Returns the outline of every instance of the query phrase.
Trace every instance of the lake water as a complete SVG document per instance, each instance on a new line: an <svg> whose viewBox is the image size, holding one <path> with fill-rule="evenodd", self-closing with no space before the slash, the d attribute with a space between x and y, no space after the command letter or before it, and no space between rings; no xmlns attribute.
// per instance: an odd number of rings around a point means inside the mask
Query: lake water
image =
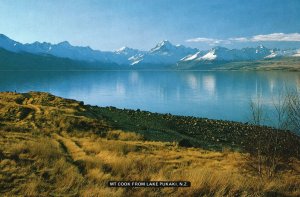
<svg viewBox="0 0 300 197"><path fill-rule="evenodd" d="M278 97L278 92L284 87L289 87L300 91L300 72L281 72L277 71L261 72L236 72L230 71L218 72L214 71L210 72L182 71L69 71L65 72L61 71L38 71L34 72L22 71L15 72L9 71L0 71L0 91L15 91L19 92L36 91L45 91L61 97L70 98L83 101L87 104L102 106L115 106L119 108L141 109L153 112L168 113L179 115L185 115L218 119L231 120L245 122L249 121L249 110L250 100L255 98L260 95L261 101L269 114L270 120L268 124L271 122L272 116L271 108L274 102Z"/></svg>

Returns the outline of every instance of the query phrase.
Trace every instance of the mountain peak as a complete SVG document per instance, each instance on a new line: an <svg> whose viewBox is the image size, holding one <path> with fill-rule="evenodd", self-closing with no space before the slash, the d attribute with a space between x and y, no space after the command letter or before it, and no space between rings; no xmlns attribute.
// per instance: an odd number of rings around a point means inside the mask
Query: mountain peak
<svg viewBox="0 0 300 197"><path fill-rule="evenodd" d="M124 46L120 48L115 51L115 52L120 53L125 52L130 50L134 50L133 49L126 46Z"/></svg>
<svg viewBox="0 0 300 197"><path fill-rule="evenodd" d="M176 48L176 46L174 46L171 42L167 40L162 40L164 41L159 42L155 47L150 50L150 52L163 51L167 51L173 49L171 48Z"/></svg>
<svg viewBox="0 0 300 197"><path fill-rule="evenodd" d="M0 39L11 40L10 38L3 34L0 34Z"/></svg>
<svg viewBox="0 0 300 197"><path fill-rule="evenodd" d="M256 48L265 49L267 48L263 45L261 44Z"/></svg>
<svg viewBox="0 0 300 197"><path fill-rule="evenodd" d="M51 46L51 43L44 42L40 42L36 41L31 44L24 44L28 46L31 45L37 47L47 47Z"/></svg>
<svg viewBox="0 0 300 197"><path fill-rule="evenodd" d="M10 51L17 52L19 51L21 46L18 44L21 44L11 39L5 35L4 34L0 34L0 48L3 48Z"/></svg>
<svg viewBox="0 0 300 197"><path fill-rule="evenodd" d="M140 53L140 51L136 49L130 48L126 46L122 47L116 50L115 53L120 55L124 55L129 57L130 56L134 56Z"/></svg>
<svg viewBox="0 0 300 197"><path fill-rule="evenodd" d="M116 51L123 51L129 48L126 46L124 46L120 48Z"/></svg>
<svg viewBox="0 0 300 197"><path fill-rule="evenodd" d="M170 41L168 40L164 40L159 43L162 45L171 44L172 45Z"/></svg>
<svg viewBox="0 0 300 197"><path fill-rule="evenodd" d="M72 45L67 41L64 41L57 44L58 45L68 47Z"/></svg>
<svg viewBox="0 0 300 197"><path fill-rule="evenodd" d="M164 40L162 41L157 44L157 47L161 47L166 46L164 47L174 46L171 42L167 40Z"/></svg>

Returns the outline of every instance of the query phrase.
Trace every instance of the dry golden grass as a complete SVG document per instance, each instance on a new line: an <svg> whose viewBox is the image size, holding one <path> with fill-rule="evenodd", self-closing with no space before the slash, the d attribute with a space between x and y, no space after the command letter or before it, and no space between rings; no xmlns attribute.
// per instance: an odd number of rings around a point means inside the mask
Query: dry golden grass
<svg viewBox="0 0 300 197"><path fill-rule="evenodd" d="M106 114L105 110L98 114L98 109L91 109L79 102L60 98L44 93L27 93L27 94L3 93L0 100L0 196L114 196L252 196L281 195L300 196L300 161L292 158L290 162L280 163L275 175L271 177L265 176L264 167L261 175L255 168L257 164L246 154L235 152L228 148L218 152L194 148L183 148L171 140L186 138L175 131L155 133L149 139L157 140L168 139L169 142L146 141L142 135L132 132L117 130L112 126L115 122L107 121L101 116ZM111 180L173 181L180 180L191 181L192 185L190 188L109 188L106 183ZM138 120L144 122L150 121L156 128L167 128L163 126L156 127L157 122L150 119ZM132 130L139 131L148 127L134 125ZM120 116L115 114L112 119Z"/></svg>
<svg viewBox="0 0 300 197"><path fill-rule="evenodd" d="M33 92L23 94L19 94L10 92L0 93L0 116L1 122L0 126L3 131L26 132L33 132L46 134L50 134L54 132L65 131L80 131L99 132L106 131L108 128L107 123L94 117L86 111L81 102L56 97L47 93Z"/></svg>
<svg viewBox="0 0 300 197"><path fill-rule="evenodd" d="M29 133L7 132L0 132L0 151L3 155L0 161L0 181L1 195L11 196L16 195L39 196L129 196L263 196L267 194L277 194L295 196L300 196L300 162L295 159L287 166L281 170L273 177L261 176L249 165L251 161L247 160L247 155L227 150L220 152L209 151L193 148L182 148L173 143L138 141L136 137L131 142L127 132L122 135L122 131L112 131L123 137L111 138L108 134L107 138L101 138L94 135L70 136L64 132L60 135L55 133L50 137L41 135L37 136ZM192 185L190 188L109 188L106 183L111 180L145 180L153 181L168 180L172 181L181 180L191 181Z"/></svg>
<svg viewBox="0 0 300 197"><path fill-rule="evenodd" d="M143 140L143 136L134 132L126 132L119 130L110 130L112 131L108 131L106 137L108 139L118 140L129 141L138 141Z"/></svg>

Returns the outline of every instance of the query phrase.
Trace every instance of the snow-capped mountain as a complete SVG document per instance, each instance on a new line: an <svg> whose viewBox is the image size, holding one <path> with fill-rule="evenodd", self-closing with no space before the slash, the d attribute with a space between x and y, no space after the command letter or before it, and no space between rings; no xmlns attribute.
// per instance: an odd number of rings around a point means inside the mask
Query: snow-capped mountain
<svg viewBox="0 0 300 197"><path fill-rule="evenodd" d="M198 51L198 49L189 48L182 45L174 45L170 42L166 40L159 42L154 48L144 54L135 56L135 57L131 59L133 60L132 65L143 64L174 64L184 57L190 54L192 54Z"/></svg>
<svg viewBox="0 0 300 197"><path fill-rule="evenodd" d="M238 61L255 60L259 60L271 55L272 53L270 50L265 47L261 45L261 46L254 48L233 49L229 49L222 47L215 47L208 51L199 51L193 55L189 55L180 60L183 62L194 61L202 62L200 61Z"/></svg>
<svg viewBox="0 0 300 197"><path fill-rule="evenodd" d="M117 54L124 55L128 57L134 56L135 55L141 52L142 51L140 51L136 49L131 48L124 46L125 47L121 47L121 48L116 50L115 53Z"/></svg>
<svg viewBox="0 0 300 197"><path fill-rule="evenodd" d="M189 61L196 60L200 58L209 52L207 51L199 51L194 54L191 54L184 57L179 61Z"/></svg>
<svg viewBox="0 0 300 197"><path fill-rule="evenodd" d="M25 52L35 54L45 54L76 60L91 62L111 63L124 66L129 66L133 68L144 68L156 66L155 68L169 66L170 68L174 66L188 68L203 64L216 64L224 62L251 61L284 57L300 57L300 49L294 49L285 50L277 49L269 49L261 45L257 47L238 49L230 49L222 47L215 47L210 50L202 51L198 49L186 47L182 45L174 45L170 42L166 40L160 42L154 47L148 51L141 51L127 47L123 47L114 51L106 51L94 50L89 47L75 46L66 41L55 44L44 42L36 42L29 44L23 44L13 40L2 34L0 34L0 48L16 53Z"/></svg>
<svg viewBox="0 0 300 197"><path fill-rule="evenodd" d="M0 36L0 47L13 52L26 52L36 54L47 54L59 57L70 58L70 59L88 61L101 61L108 62L109 60L107 57L107 52L103 52L95 50L93 50L89 47L84 47L72 46L69 42L65 41L57 44L53 44L45 42L41 43L42 42L36 42L29 44L23 44L15 41L2 34Z"/></svg>
<svg viewBox="0 0 300 197"><path fill-rule="evenodd" d="M300 50L294 49L284 50L276 49L272 49L270 50L271 54L265 57L265 59L269 59L279 57L299 57L300 55Z"/></svg>
<svg viewBox="0 0 300 197"><path fill-rule="evenodd" d="M55 44L35 42L31 44L24 44L23 47L23 51L30 52L28 53L43 54L48 54L53 55L59 57L63 57L72 59L77 60L88 61L92 62L95 61L110 62L109 56L108 55L110 54L105 54L105 52L94 50L89 47L86 47L72 46L69 42L65 41L57 44Z"/></svg>
<svg viewBox="0 0 300 197"><path fill-rule="evenodd" d="M224 63L233 62L251 61L264 60L283 57L300 57L300 50L291 49L287 50L273 49L269 49L261 45L254 48L230 49L222 47L215 47L208 51L199 51L194 54L190 54L180 60L177 64L177 68L180 69L203 68L208 69L212 66L216 66Z"/></svg>
<svg viewBox="0 0 300 197"><path fill-rule="evenodd" d="M68 58L75 60L94 62L98 61L101 62L105 62L130 65L131 61L127 59L141 52L135 49L125 48L122 50L118 50L114 52L94 50L89 47L73 46L67 41L61 42L57 44L53 44L45 42L41 43L42 42L36 42L29 44L22 44L13 40L2 34L0 34L0 47L13 52L26 52L36 54L47 54L59 57Z"/></svg>
<svg viewBox="0 0 300 197"><path fill-rule="evenodd" d="M116 63L117 58L118 60L117 56L120 58L118 59L122 59L122 64L126 64L129 65L133 63L141 56L146 53L145 51L141 51L136 49L134 49L127 47L122 47L114 52L115 56L114 58L113 58Z"/></svg>
<svg viewBox="0 0 300 197"><path fill-rule="evenodd" d="M296 52L291 56L296 57L300 57L300 49L296 50Z"/></svg>

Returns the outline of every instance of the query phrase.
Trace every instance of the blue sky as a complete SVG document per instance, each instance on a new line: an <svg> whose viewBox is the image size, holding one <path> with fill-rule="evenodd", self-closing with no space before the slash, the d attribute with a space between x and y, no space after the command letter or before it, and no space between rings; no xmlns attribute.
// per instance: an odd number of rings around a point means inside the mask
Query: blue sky
<svg viewBox="0 0 300 197"><path fill-rule="evenodd" d="M66 40L74 45L89 46L95 49L106 50L113 50L125 46L141 49L150 49L158 42L166 39L175 44L181 44L202 49L207 49L217 45L233 48L263 44L267 46L278 47L300 47L300 0L216 0L212 1L206 0L0 0L0 33L4 34L17 41L28 43L36 41L44 41L56 43Z"/></svg>

